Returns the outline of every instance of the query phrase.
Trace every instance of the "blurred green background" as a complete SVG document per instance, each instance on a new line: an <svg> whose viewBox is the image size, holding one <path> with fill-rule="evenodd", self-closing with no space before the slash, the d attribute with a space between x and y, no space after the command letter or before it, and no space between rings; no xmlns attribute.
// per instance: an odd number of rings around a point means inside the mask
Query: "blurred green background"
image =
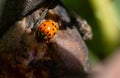
<svg viewBox="0 0 120 78"><path fill-rule="evenodd" d="M110 55L118 48L120 48L120 7L119 3L120 5L120 0L73 0L75 1L71 0L63 0L64 4L66 5L68 9L72 11L76 11L83 19L87 20L87 22L91 25L93 32L93 40L86 41L89 51L89 55L90 61L92 64L97 62L99 59L99 61L103 60Z"/></svg>

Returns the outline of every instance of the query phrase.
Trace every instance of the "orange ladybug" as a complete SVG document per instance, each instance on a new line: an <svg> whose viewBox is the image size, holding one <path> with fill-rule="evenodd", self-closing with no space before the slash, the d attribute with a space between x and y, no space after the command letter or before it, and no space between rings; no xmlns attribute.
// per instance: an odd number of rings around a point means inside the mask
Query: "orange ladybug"
<svg viewBox="0 0 120 78"><path fill-rule="evenodd" d="M47 20L43 22L42 22L39 27L36 34L37 34L37 38L41 40L48 40L52 38L56 33L59 27L57 23L55 21L51 20Z"/></svg>

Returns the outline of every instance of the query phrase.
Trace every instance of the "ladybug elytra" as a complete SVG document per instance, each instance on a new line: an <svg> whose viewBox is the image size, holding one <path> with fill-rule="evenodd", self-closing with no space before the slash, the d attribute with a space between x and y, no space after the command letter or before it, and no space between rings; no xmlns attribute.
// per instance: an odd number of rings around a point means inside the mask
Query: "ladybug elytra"
<svg viewBox="0 0 120 78"><path fill-rule="evenodd" d="M45 40L51 39L56 33L58 29L59 28L57 23L52 20L47 20L43 22L42 22L39 27L37 31L37 35L38 39Z"/></svg>

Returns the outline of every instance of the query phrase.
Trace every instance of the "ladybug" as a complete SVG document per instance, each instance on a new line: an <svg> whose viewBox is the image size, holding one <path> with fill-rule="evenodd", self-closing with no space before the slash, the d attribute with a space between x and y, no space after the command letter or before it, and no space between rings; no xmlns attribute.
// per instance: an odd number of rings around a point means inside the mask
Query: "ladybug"
<svg viewBox="0 0 120 78"><path fill-rule="evenodd" d="M52 20L47 20L45 21L40 24L36 33L37 39L44 40L48 40L52 38L56 33L59 28L58 24L54 21Z"/></svg>

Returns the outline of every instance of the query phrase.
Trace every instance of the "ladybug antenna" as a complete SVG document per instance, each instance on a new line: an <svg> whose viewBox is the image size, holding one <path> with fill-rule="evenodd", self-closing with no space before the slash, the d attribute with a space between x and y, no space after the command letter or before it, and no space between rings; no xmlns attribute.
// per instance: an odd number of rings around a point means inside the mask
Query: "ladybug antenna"
<svg viewBox="0 0 120 78"><path fill-rule="evenodd" d="M35 26L31 29L36 30L39 28L39 25L45 17L49 9L47 7L42 13L39 20L36 21Z"/></svg>
<svg viewBox="0 0 120 78"><path fill-rule="evenodd" d="M49 9L51 9L55 8L60 0L53 0L51 4L46 8L45 9L42 13L39 20L37 20L33 28L31 29L33 30L37 30L39 27L39 25L45 17L48 12Z"/></svg>

